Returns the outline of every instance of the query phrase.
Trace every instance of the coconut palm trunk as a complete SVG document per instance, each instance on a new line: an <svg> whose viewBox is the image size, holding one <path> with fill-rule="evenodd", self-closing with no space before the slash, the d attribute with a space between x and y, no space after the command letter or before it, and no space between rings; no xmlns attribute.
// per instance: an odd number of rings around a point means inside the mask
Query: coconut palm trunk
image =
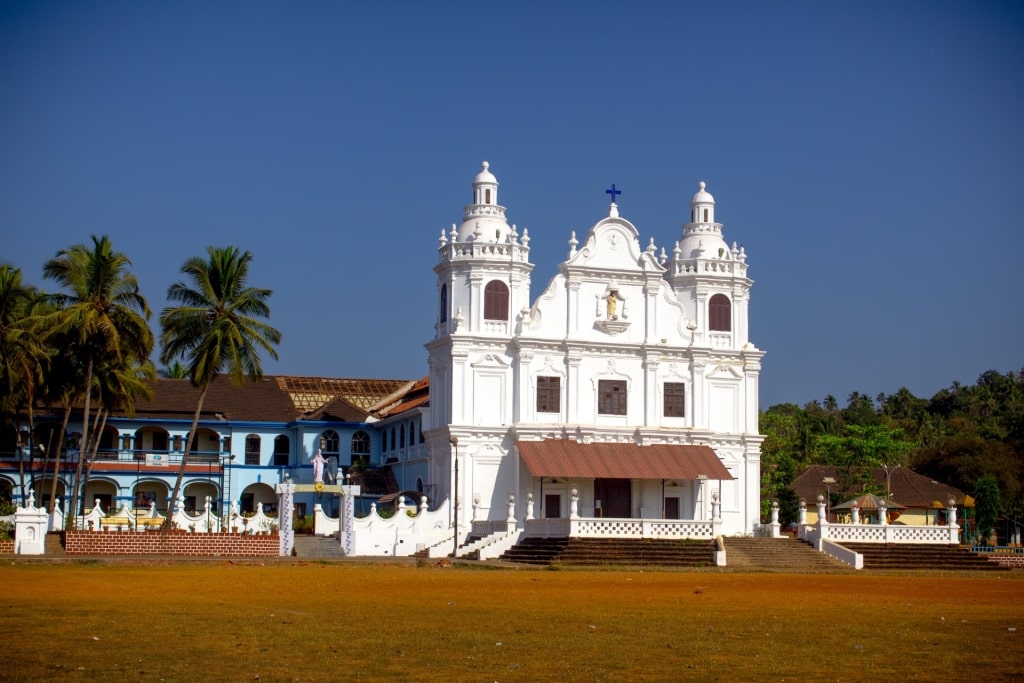
<svg viewBox="0 0 1024 683"><path fill-rule="evenodd" d="M186 440L185 449L177 473L168 508L168 514L161 529L168 530L173 526L173 518L184 477L194 439L198 428L198 424L207 393L209 383L202 387L190 430Z"/></svg>
<svg viewBox="0 0 1024 683"><path fill-rule="evenodd" d="M77 456L77 465L69 507L66 513L65 526L70 530L75 528L75 521L78 515L79 485L81 480L85 455L88 451L88 432L89 422L93 361L91 356L87 362L86 381L86 389L82 423L82 431Z"/></svg>

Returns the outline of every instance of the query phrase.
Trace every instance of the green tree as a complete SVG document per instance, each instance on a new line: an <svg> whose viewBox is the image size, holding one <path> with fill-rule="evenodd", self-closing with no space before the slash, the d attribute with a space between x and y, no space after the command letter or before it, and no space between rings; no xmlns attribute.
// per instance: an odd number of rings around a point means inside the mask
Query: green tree
<svg viewBox="0 0 1024 683"><path fill-rule="evenodd" d="M33 412L36 389L43 381L43 375L49 356L49 350L40 337L36 309L40 301L40 294L36 288L23 283L21 270L0 262L0 388L0 424L15 423L22 503L26 503L25 466L25 450L31 451L34 426ZM23 444L21 440L22 429L17 428L22 409L27 410L29 443Z"/></svg>
<svg viewBox="0 0 1024 683"><path fill-rule="evenodd" d="M879 425L863 426L849 424L844 427L844 435L836 436L825 434L818 437L817 441L819 453L823 455L821 464L836 466L841 473L840 490L848 492L853 491L858 483L867 484L873 481L868 475L868 468L906 464L907 455L917 444L904 439L902 430L887 428Z"/></svg>
<svg viewBox="0 0 1024 683"><path fill-rule="evenodd" d="M83 464L82 454L89 443L89 427L94 368L97 362L123 364L127 353L133 359L146 359L153 349L153 336L147 320L151 313L145 298L141 295L136 277L127 270L132 264L127 256L114 250L109 238L92 236L92 245L79 244L60 251L44 265L44 276L58 283L65 290L49 296L59 309L54 315L53 333L70 337L77 345L84 356L85 376L82 391L84 398L82 437L74 486L68 511L69 524L78 513L79 489Z"/></svg>
<svg viewBox="0 0 1024 683"><path fill-rule="evenodd" d="M991 475L984 475L977 480L974 494L975 504L976 534L978 542L984 544L994 529L1001 510L1000 491L997 479Z"/></svg>
<svg viewBox="0 0 1024 683"><path fill-rule="evenodd" d="M271 314L267 301L272 293L270 289L259 289L248 286L247 279L252 256L248 251L242 252L232 246L217 248L209 246L206 258L194 257L187 260L181 270L188 282L180 281L168 288L167 299L180 305L165 308L161 314L161 362L167 365L174 359L184 358L191 384L201 391L172 494L169 513L164 529L170 528L172 513L177 501L207 391L218 374L227 373L236 385L241 385L246 377L255 382L262 377L261 352L277 359L276 345L280 343L281 333L264 321Z"/></svg>
<svg viewBox="0 0 1024 683"><path fill-rule="evenodd" d="M159 376L168 379L189 379L189 369L179 361L175 360L169 365L163 368L159 372Z"/></svg>

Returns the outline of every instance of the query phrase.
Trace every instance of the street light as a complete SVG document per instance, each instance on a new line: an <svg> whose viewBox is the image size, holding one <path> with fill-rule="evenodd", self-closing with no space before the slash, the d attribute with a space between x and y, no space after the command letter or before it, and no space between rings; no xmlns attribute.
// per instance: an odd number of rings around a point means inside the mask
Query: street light
<svg viewBox="0 0 1024 683"><path fill-rule="evenodd" d="M448 438L450 443L454 448L454 484L452 496L453 514L454 523L453 528L453 552L452 557L453 561L457 558L458 538L458 496L457 496L459 481L458 445L459 441L457 436L453 435Z"/></svg>
<svg viewBox="0 0 1024 683"><path fill-rule="evenodd" d="M888 503L890 499L891 493L891 475L901 466L898 464L891 467L887 465L883 465L883 468L886 473L886 502Z"/></svg>

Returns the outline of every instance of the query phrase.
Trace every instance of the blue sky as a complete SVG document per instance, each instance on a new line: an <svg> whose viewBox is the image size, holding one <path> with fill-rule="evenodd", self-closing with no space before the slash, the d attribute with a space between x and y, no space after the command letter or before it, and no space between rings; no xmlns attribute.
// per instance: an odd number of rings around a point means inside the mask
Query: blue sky
<svg viewBox="0 0 1024 683"><path fill-rule="evenodd" d="M211 245L236 245L255 254L251 284L274 289L272 323L284 333L279 359L264 368L270 374L417 378L427 373L425 344L432 336L437 235L460 218L481 160L489 160L511 221L530 230L535 298L566 256L570 229L581 235L607 212L606 187L617 184L621 214L671 252L698 181L707 181L728 240L744 244L754 284L750 336L765 352L761 405L893 391L903 386L925 398L956 380L972 384L982 371L1024 368L1024 307L1020 304L1024 170L1024 5L1018 2L370 2L94 2L0 3L0 256L42 287L42 264L58 250L104 233L130 257L156 317L183 262Z"/></svg>

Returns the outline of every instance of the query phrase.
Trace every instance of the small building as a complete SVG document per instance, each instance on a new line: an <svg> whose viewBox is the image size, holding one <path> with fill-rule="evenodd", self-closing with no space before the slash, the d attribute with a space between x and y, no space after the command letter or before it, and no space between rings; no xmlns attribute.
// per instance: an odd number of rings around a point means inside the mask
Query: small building
<svg viewBox="0 0 1024 683"><path fill-rule="evenodd" d="M848 509L837 510L834 506L867 493L875 493L883 499L898 504L888 509L889 523L912 525L945 525L948 503L952 497L959 508L973 506L973 500L955 487L934 480L903 467L887 468L842 468L829 466L813 465L803 470L794 480L790 487L798 497L807 502L807 523L816 525L818 518L815 503L819 495L829 498L830 522L849 522L850 513ZM865 523L871 520L870 511L860 519Z"/></svg>

